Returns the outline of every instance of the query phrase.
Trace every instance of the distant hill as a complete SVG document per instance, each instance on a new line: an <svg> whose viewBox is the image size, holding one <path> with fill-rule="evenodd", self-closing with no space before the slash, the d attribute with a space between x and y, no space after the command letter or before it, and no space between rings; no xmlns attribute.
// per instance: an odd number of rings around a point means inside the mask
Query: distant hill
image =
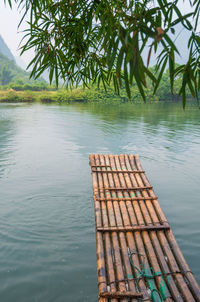
<svg viewBox="0 0 200 302"><path fill-rule="evenodd" d="M20 85L25 84L34 84L40 82L46 82L41 78L37 79L37 81L30 79L30 73L24 70L16 64L16 61L9 48L6 44L2 37L0 35L0 85L6 85L10 83L11 82L19 83Z"/></svg>
<svg viewBox="0 0 200 302"><path fill-rule="evenodd" d="M6 56L0 52L0 71L4 68L5 68L11 72L13 76L13 80L18 79L25 81L29 81L29 73L26 72L16 65L15 61L12 59L10 59Z"/></svg>
<svg viewBox="0 0 200 302"><path fill-rule="evenodd" d="M15 59L10 50L6 44L0 34L0 53L7 57L8 58L13 61L15 61Z"/></svg>
<svg viewBox="0 0 200 302"><path fill-rule="evenodd" d="M29 73L28 73L23 70L18 66L17 65L14 57L11 52L9 48L6 44L2 37L0 35L0 73L2 73L2 70L5 69L9 71L12 75L12 81L18 79L19 79L26 82L29 81Z"/></svg>

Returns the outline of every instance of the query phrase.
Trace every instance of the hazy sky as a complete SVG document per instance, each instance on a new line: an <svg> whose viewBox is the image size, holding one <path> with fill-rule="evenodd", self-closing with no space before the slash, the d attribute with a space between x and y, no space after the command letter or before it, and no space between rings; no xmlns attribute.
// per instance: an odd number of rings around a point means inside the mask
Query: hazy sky
<svg viewBox="0 0 200 302"><path fill-rule="evenodd" d="M14 56L18 56L20 55L20 51L18 50L19 44L23 36L22 30L25 29L25 23L21 26L19 30L17 28L18 25L20 20L20 15L15 5L12 10L10 8L7 4L6 8L3 0L0 0L0 34L10 49ZM180 0L180 4L181 10L185 13L189 12L190 11L189 0L185 0L184 2ZM33 55L33 51L30 52L25 54L24 54L22 59L27 65Z"/></svg>
<svg viewBox="0 0 200 302"><path fill-rule="evenodd" d="M8 5L5 6L3 0L0 0L0 34L3 38L6 43L14 56L20 56L19 44L23 36L22 32L25 28L25 23L21 25L20 29L18 29L18 25L20 21L21 18L16 6L15 4L12 9L12 11ZM23 60L27 65L33 55L33 50L32 52L24 54L23 56Z"/></svg>

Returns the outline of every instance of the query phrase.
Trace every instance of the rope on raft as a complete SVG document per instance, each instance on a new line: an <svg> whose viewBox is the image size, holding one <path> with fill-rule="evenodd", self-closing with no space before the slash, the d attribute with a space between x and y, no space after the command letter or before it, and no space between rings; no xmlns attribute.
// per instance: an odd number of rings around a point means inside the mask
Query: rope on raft
<svg viewBox="0 0 200 302"><path fill-rule="evenodd" d="M169 297L167 287L163 276L166 276L166 274L158 271L159 272L154 272L153 268L145 266L145 255L141 254L136 251L128 249L128 253L130 262L132 267L136 270L137 270L136 278L134 278L136 281L136 287L139 292L139 288L138 284L141 278L143 278L147 281L151 295L151 298L153 302L162 302L166 300ZM141 269L134 265L132 258L132 254L133 255L136 254L142 257L142 260ZM162 280L160 283L160 293L157 289L155 285L154 278L158 276L162 276ZM170 277L168 275L167 277L167 281L168 285L170 281ZM127 278L131 277L132 278L133 276L128 275Z"/></svg>

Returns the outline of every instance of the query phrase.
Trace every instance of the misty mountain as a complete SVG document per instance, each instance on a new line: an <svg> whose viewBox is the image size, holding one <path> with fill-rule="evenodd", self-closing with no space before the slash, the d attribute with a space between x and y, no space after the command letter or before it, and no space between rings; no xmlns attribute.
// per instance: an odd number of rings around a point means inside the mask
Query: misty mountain
<svg viewBox="0 0 200 302"><path fill-rule="evenodd" d="M9 48L1 36L0 37L0 70L5 67L11 71L14 76L15 79L15 77L22 78L28 80L29 78L29 74L23 70L18 66L17 67L16 61Z"/></svg>
<svg viewBox="0 0 200 302"><path fill-rule="evenodd" d="M37 81L30 79L30 72L25 71L24 69L19 67L16 63L16 61L18 61L22 67L26 67L22 60L20 58L16 60L15 59L10 50L1 36L0 37L0 84L4 85L7 84L12 81L24 84L26 83L31 85L37 82L43 82L45 81L41 78L37 79ZM6 76L7 80L5 78Z"/></svg>
<svg viewBox="0 0 200 302"><path fill-rule="evenodd" d="M4 69L8 70L12 75L13 80L21 80L27 82L29 82L29 73L28 73L23 70L18 66L16 64L14 60L9 58L0 52L0 72Z"/></svg>
<svg viewBox="0 0 200 302"><path fill-rule="evenodd" d="M15 61L15 59L10 50L6 44L0 34L0 53L7 57L8 58L13 61Z"/></svg>
<svg viewBox="0 0 200 302"><path fill-rule="evenodd" d="M0 34L0 53L9 59L15 62L16 62L17 65L24 70L26 70L26 65L21 57L14 57L12 53L2 37L1 36Z"/></svg>

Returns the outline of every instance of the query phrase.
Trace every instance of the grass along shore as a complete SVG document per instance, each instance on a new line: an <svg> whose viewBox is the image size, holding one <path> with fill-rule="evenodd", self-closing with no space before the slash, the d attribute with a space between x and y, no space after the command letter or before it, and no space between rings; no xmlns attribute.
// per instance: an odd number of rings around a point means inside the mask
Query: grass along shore
<svg viewBox="0 0 200 302"><path fill-rule="evenodd" d="M120 92L120 96L117 95L112 87L108 87L106 93L103 88L98 88L94 86L90 88L80 88L68 89L60 88L57 90L43 90L39 91L23 90L18 91L11 89L0 90L0 103L6 102L7 103L31 102L52 103L64 103L87 102L110 103L120 103L129 102L126 94L125 89L122 88ZM182 99L177 95L174 96L170 95L166 95L164 98L157 95L153 95L153 89L146 89L147 103L162 101L177 101ZM138 90L133 87L132 92L132 101L135 103L143 103L143 100ZM192 99L189 96L188 99Z"/></svg>
<svg viewBox="0 0 200 302"><path fill-rule="evenodd" d="M9 102L7 103L22 102L60 102L64 101L69 102L77 100L82 100L80 99L84 97L84 92L80 93L78 88L77 90L71 91L60 90L60 89L56 91L45 91L47 90L39 91L32 91L28 90L22 91L16 91L12 89L7 89L9 90L4 90L0 91L0 102Z"/></svg>
<svg viewBox="0 0 200 302"><path fill-rule="evenodd" d="M28 90L22 91L16 91L12 89L4 90L0 91L0 102L14 103L17 102L41 102L45 103L52 102L61 103L61 102L65 103L82 102L101 102L105 103L110 102L108 103L115 102L127 102L128 99L124 90L122 90L120 96L117 95L112 88L108 88L106 93L103 89L100 89L92 87L91 89L85 88L75 88L71 90L69 88L68 90L64 89L59 89L55 91L45 91L47 90L39 91L32 91ZM133 101L138 102L143 102L143 101L139 94L134 96L133 97ZM151 100L157 100L156 96Z"/></svg>

